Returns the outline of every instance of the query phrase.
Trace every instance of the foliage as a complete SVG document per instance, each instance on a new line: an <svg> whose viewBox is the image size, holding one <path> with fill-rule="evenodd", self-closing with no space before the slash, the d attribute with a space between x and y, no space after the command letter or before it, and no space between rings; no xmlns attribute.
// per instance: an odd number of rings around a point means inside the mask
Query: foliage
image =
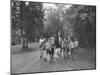
<svg viewBox="0 0 100 75"><path fill-rule="evenodd" d="M12 23L11 25L12 27L12 38L16 36L16 37L19 37L19 35L17 36L17 34L13 32L18 32L16 31L20 30L21 36L22 37L26 37L30 42L34 41L35 38L39 38L39 37L41 34L49 37L50 35L51 37L52 33L56 33L59 29L63 33L64 37L78 38L80 43L80 46L83 47L95 47L96 41L96 8L95 6L77 5L70 5L69 7L65 7L69 5L63 4L53 4L57 7L56 8L52 8L44 9L43 7L43 3L35 2L16 1L13 0L11 3L11 9L12 7L11 14L11 19Z"/></svg>
<svg viewBox="0 0 100 75"><path fill-rule="evenodd" d="M11 12L12 14L11 18L12 17L11 21L12 19L12 30L18 31L16 30L20 29L22 31L20 32L22 37L24 38L24 37L28 39L28 41L34 41L34 39L39 37L40 35L40 33L43 29L43 18L44 14L43 16L42 4L40 3L32 2L18 1L14 1L10 2L12 3L12 8L11 6L12 10Z"/></svg>
<svg viewBox="0 0 100 75"><path fill-rule="evenodd" d="M94 6L77 6L77 8L73 8L76 6L71 7L77 11L76 14L77 15L73 18L74 20L73 24L74 32L75 36L78 38L79 38L81 45L82 46L89 47L87 48L91 47L95 47L96 42L95 44L96 38L96 7Z"/></svg>

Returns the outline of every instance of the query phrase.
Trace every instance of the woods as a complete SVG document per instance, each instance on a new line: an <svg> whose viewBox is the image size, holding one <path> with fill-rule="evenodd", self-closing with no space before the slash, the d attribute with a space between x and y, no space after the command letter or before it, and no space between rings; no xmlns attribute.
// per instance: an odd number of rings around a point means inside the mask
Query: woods
<svg viewBox="0 0 100 75"><path fill-rule="evenodd" d="M50 36L52 33L56 33L57 31L61 31L65 37L70 37L78 38L78 39L80 43L80 47L93 48L95 48L96 40L96 7L94 6L75 5L61 4L52 4L56 7L46 8L45 9L44 4L48 4L48 3L30 2L19 1L15 1L13 0L11 3L11 19L12 37L12 44L20 44L22 39L23 38L27 38L28 42L35 42L33 41L38 40L41 35L46 36Z"/></svg>
<svg viewBox="0 0 100 75"><path fill-rule="evenodd" d="M11 13L12 11L12 17L11 15L12 19L11 18L12 22L12 32L17 32L19 31L17 30L21 30L18 32L21 34L20 37L21 37L19 40L23 38L28 38L26 39L30 42L34 41L35 38L39 38L37 37L39 36L41 31L42 31L43 27L43 17L42 4L40 3L24 2L22 1L12 1L12 8ZM14 34L15 33L12 33L12 39L16 39L13 37L19 37L19 36Z"/></svg>

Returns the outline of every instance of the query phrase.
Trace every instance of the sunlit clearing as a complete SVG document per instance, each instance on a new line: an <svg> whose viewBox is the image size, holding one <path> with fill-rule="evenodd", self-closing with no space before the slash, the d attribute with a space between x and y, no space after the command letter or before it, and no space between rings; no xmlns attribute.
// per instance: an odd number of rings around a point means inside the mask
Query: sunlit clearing
<svg viewBox="0 0 100 75"><path fill-rule="evenodd" d="M30 5L29 4L29 2L25 2L26 6Z"/></svg>
<svg viewBox="0 0 100 75"><path fill-rule="evenodd" d="M44 9L55 8L56 9L57 8L55 4L45 3L43 3L43 7Z"/></svg>

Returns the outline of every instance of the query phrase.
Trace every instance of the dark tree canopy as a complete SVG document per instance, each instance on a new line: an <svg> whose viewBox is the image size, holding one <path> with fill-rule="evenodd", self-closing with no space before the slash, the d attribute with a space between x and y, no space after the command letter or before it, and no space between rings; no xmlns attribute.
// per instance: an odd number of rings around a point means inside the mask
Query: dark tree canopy
<svg viewBox="0 0 100 75"><path fill-rule="evenodd" d="M74 34L80 39L81 44L82 44L86 47L95 47L96 35L96 7L94 6L79 6L76 8L73 7L75 6L71 7L76 10L77 10L77 13L75 17L74 18L73 26L74 30Z"/></svg>
<svg viewBox="0 0 100 75"><path fill-rule="evenodd" d="M12 6L11 8L12 8L11 12L12 14L11 18L12 16L12 28L15 32L16 31L20 29L21 31L21 35L22 37L26 37L29 41L34 41L35 38L39 38L37 37L40 36L40 33L43 29L43 16L42 3L31 2L19 1L13 1L11 2Z"/></svg>
<svg viewBox="0 0 100 75"><path fill-rule="evenodd" d="M40 3L29 2L29 5L26 5L25 2L22 2L21 6L22 4L21 8L22 6L21 14L22 12L21 17L22 15L21 19L23 23L24 27L21 27L25 29L24 30L26 34L28 37L28 39L33 39L33 41L35 37L36 39L38 35L39 37L39 34L43 28L43 17L42 4Z"/></svg>

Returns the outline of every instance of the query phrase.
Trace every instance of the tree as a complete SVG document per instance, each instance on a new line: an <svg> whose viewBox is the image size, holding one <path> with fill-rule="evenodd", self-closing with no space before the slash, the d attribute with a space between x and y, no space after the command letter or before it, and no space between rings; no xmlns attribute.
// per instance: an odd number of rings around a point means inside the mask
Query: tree
<svg viewBox="0 0 100 75"><path fill-rule="evenodd" d="M53 4L58 8L49 8L46 10L44 11L46 12L45 15L44 19L45 19L44 23L45 27L44 25L46 32L47 32L51 33L49 32L53 33L51 32L56 33L58 31L62 31L63 33L63 28L64 22L63 21L64 17L63 19L64 14L63 16L64 12L65 8L64 10L62 9L66 7L64 7L64 5L57 4Z"/></svg>
<svg viewBox="0 0 100 75"><path fill-rule="evenodd" d="M58 7L58 11L57 11L60 16L61 14L62 20L62 24L63 28L62 28L64 31L66 36L75 37L73 38L78 38L82 47L84 46L89 48L90 47L95 47L95 43L96 39L95 34L96 36L96 7L94 6L90 6L76 5L72 5L68 8L66 9L65 5L58 4L57 7Z"/></svg>
<svg viewBox="0 0 100 75"><path fill-rule="evenodd" d="M33 39L38 37L34 37L39 35L36 34L39 34L43 29L43 16L42 5L43 4L39 3L34 2L36 3L30 2L29 1L29 5L26 6L25 1L23 5L22 3L22 12L21 10L22 14L22 20L24 27L23 27L25 32L28 37L28 38L31 42L32 39L35 40ZM31 36L34 35L35 35L35 36Z"/></svg>
<svg viewBox="0 0 100 75"><path fill-rule="evenodd" d="M27 38L27 41L31 42L34 41L35 38L39 38L37 37L41 35L40 34L43 29L43 20L44 16L42 8L42 3L36 2L32 2L18 1L12 1L13 6L12 7L12 19L13 17L12 22L13 23L12 26L13 24L12 29L16 30L14 29L16 28L21 30L21 34L22 38ZM18 15L17 17L15 16Z"/></svg>
<svg viewBox="0 0 100 75"><path fill-rule="evenodd" d="M95 45L96 37L95 39L96 32L95 28L96 30L96 7L94 6L78 6L76 7L74 6L70 8L73 8L71 10L75 9L75 11L77 11L74 17L73 16L74 21L72 26L74 29L74 34L79 38L81 45L89 48L90 47L95 47Z"/></svg>
<svg viewBox="0 0 100 75"><path fill-rule="evenodd" d="M11 23L12 37L12 44L16 44L21 43L17 41L21 40L19 38L21 37L15 33L18 31L19 27L20 23L21 25L20 16L20 1L18 1L12 0L11 3Z"/></svg>

